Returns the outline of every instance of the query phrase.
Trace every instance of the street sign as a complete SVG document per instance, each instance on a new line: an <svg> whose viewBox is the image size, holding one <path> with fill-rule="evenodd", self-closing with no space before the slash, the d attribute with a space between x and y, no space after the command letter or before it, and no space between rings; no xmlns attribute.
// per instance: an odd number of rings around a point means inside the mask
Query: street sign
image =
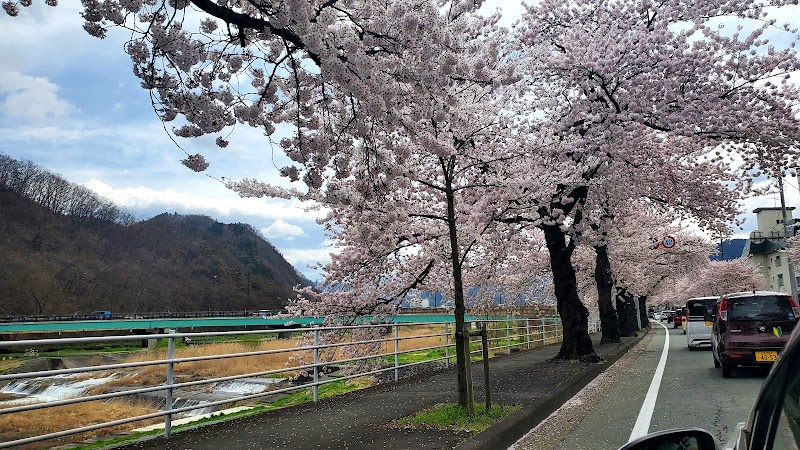
<svg viewBox="0 0 800 450"><path fill-rule="evenodd" d="M669 235L665 235L662 239L650 238L650 242L649 249L654 250L658 249L661 247L668 249L674 247L677 242L675 238Z"/></svg>

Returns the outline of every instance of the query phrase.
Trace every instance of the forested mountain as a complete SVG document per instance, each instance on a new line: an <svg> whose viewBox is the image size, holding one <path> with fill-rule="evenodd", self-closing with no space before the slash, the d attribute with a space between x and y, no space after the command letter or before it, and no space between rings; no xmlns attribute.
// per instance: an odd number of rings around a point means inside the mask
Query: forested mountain
<svg viewBox="0 0 800 450"><path fill-rule="evenodd" d="M159 311L252 310L279 308L293 295L292 286L310 284L280 254L248 224L222 224L206 216L166 214L135 223L129 214L105 200L92 195L86 196L84 189L30 163L16 161L0 154L0 304L0 315L62 314L85 313L95 310L111 310L116 313ZM21 181L20 165L40 170L36 186L31 180ZM55 182L60 188L54 189L45 180ZM76 191L79 197L69 197Z"/></svg>

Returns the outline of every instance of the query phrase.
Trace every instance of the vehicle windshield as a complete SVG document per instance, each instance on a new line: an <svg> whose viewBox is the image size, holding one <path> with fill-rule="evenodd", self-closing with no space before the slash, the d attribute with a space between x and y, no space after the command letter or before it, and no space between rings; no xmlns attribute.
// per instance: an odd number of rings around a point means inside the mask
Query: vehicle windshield
<svg viewBox="0 0 800 450"><path fill-rule="evenodd" d="M689 316L700 316L713 315L715 307L716 301L715 299L705 299L703 300L691 300L687 302L687 307L689 311Z"/></svg>
<svg viewBox="0 0 800 450"><path fill-rule="evenodd" d="M789 301L788 296L758 296L754 297L734 298L728 300L728 320L735 321L760 320L794 320L795 316Z"/></svg>

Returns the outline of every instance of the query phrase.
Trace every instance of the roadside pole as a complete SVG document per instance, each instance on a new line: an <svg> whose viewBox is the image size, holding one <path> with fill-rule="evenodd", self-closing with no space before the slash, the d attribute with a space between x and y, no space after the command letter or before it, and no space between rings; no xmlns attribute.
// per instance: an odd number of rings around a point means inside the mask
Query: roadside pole
<svg viewBox="0 0 800 450"><path fill-rule="evenodd" d="M786 248L786 240L794 235L793 230L793 223L790 224L785 200L783 184L782 178L783 174L781 172L778 177L782 215L782 219L784 227L784 232L783 247ZM798 298L798 290L796 278L794 271L794 262L788 256L786 257L791 293L792 297L796 299Z"/></svg>
<svg viewBox="0 0 800 450"><path fill-rule="evenodd" d="M643 323L642 325L641 318L640 309L638 295L634 300L635 305L636 309L636 314L638 329L642 329L643 327Z"/></svg>

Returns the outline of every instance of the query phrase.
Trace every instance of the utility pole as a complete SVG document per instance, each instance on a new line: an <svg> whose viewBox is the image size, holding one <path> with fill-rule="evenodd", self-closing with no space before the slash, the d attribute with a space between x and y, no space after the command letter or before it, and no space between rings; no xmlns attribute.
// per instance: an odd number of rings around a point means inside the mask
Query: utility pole
<svg viewBox="0 0 800 450"><path fill-rule="evenodd" d="M794 224L789 224L788 212L786 206L782 177L782 172L778 176L778 180L782 213L785 234L783 242L783 246L785 249L787 239L793 235ZM789 274L789 278L792 298L798 299L797 283L791 259L787 257L787 267Z"/></svg>

